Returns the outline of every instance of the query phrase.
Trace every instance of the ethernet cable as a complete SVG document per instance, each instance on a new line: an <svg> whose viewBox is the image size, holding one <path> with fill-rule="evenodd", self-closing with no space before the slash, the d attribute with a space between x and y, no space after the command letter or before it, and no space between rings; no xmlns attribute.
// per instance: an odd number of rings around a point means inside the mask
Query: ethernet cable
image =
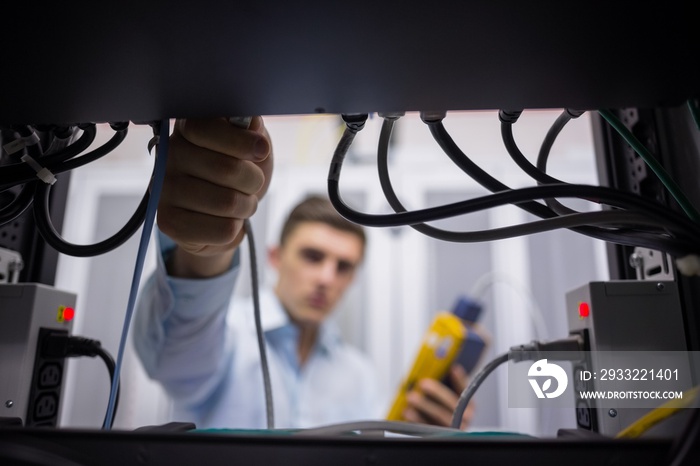
<svg viewBox="0 0 700 466"><path fill-rule="evenodd" d="M454 142L445 129L441 122L444 117L443 113L437 114L433 111L429 116L421 115L424 122L429 125L430 130L435 139L452 161L481 185L494 193L511 189L486 173L469 159ZM648 247L669 252L676 250L679 255L683 255L682 248L667 239L659 239L659 236L637 231L608 231L587 226L572 228L576 232L601 240L623 244ZM604 199L600 196L613 196L613 199L619 195L629 198L631 194L609 188L588 186L599 190L599 194L572 196L586 199L601 203ZM547 218L557 215L554 211L538 203L521 203L517 205L530 213L543 218ZM639 209L647 216L654 213L645 208L657 206L646 199L635 196L636 206L620 204L617 206ZM582 186L580 185L572 185L564 184L568 186ZM609 205L616 205L614 201Z"/></svg>
<svg viewBox="0 0 700 466"><path fill-rule="evenodd" d="M44 239L51 247L64 254L77 257L89 257L106 253L124 244L141 226L144 222L150 194L147 189L139 204L130 218L115 234L95 244L81 245L70 243L64 239L52 224L49 206L51 185L46 183L34 182L35 190L33 205L33 212L37 228ZM114 150L126 137L128 123L113 126L115 134L109 142L88 154L62 163L63 169L72 169L98 159Z"/></svg>
<svg viewBox="0 0 700 466"><path fill-rule="evenodd" d="M464 413L473 396L486 378L498 367L502 364L507 362L509 357L508 353L503 353L490 361L471 379L465 390L461 393L452 418L451 427L456 429L460 428Z"/></svg>
<svg viewBox="0 0 700 466"><path fill-rule="evenodd" d="M38 181L36 173L24 162L17 162L0 166L0 194L12 199L0 208L0 225L7 224L20 216L31 206L34 199L35 186ZM34 159L43 166L48 167L52 172L57 173L65 171L64 167L58 167L62 162L77 155L86 149L93 141L95 137L95 125L82 125L73 129L67 129L59 133L61 137L51 137L49 144L40 157L35 153ZM68 143L79 129L82 133L74 143ZM7 150L6 146L12 146L12 141L5 146L5 152L9 155L18 155L13 151ZM8 192L15 187L14 192Z"/></svg>
<svg viewBox="0 0 700 466"><path fill-rule="evenodd" d="M262 326L259 294L258 271L254 237L252 226L249 219L245 219L244 224L244 228L248 241L251 275L251 283L254 311L254 316L257 342L261 363L265 400L267 429L274 429L274 418L273 399L269 368ZM229 117L228 121L239 128L248 129L253 118L249 116L237 117Z"/></svg>
<svg viewBox="0 0 700 466"><path fill-rule="evenodd" d="M540 147L536 164L537 169L544 173L547 173L547 163L551 149L555 141L559 134L570 120L579 117L584 112L568 109L564 109L549 129L546 134ZM555 199L545 199L545 201L550 208L557 213L560 214L569 212L571 209L563 205Z"/></svg>
<svg viewBox="0 0 700 466"><path fill-rule="evenodd" d="M538 198L557 197L581 197L594 199L598 202L605 202L625 207L642 209L648 214L652 214L655 222L662 221L669 227L673 227L681 234L665 243L663 249L679 255L698 250L698 245L694 238L700 237L700 229L698 225L684 217L639 197L621 191L584 185L547 185L500 192L480 198L408 212L404 211L391 214L368 214L355 211L342 201L339 192L339 179L344 157L357 132L362 128L368 115L353 115L353 121L349 121L332 159L328 177L328 191L330 200L338 212L351 221L368 226L393 226L412 225L477 211L506 204L518 204ZM559 227L570 226L573 220L565 216L553 219ZM660 237L654 236L655 241Z"/></svg>
<svg viewBox="0 0 700 466"><path fill-rule="evenodd" d="M96 137L96 128L94 124L78 125L78 128L82 130L82 134L76 141L64 148L54 153L47 153L38 159L41 165L51 170L54 174L59 174L87 164L109 153L123 141L126 135L125 129L122 124L116 124L115 133L105 144L90 152L79 157L76 157L89 147ZM36 174L25 162L17 162L0 168L0 190L36 180Z"/></svg>
<svg viewBox="0 0 700 466"><path fill-rule="evenodd" d="M516 122L520 115L521 111L510 112L501 110L499 113L499 119L501 122L501 133L504 144L508 153L520 168L540 184L557 183L563 182L550 176L541 167L532 165L529 161L519 149L514 139L512 126ZM576 112L566 109L562 113L548 132L542 144L540 151L540 157L545 163L550 149L554 141L565 124L572 118L580 116L583 112ZM555 199L544 199L547 206L559 215L576 213L576 211L565 206Z"/></svg>
<svg viewBox="0 0 700 466"><path fill-rule="evenodd" d="M273 400L270 376L265 344L262 328L259 292L257 259L255 249L254 237L252 227L249 219L245 219L244 226L248 243L250 260L252 293L254 309L254 315L257 341L261 362L266 410L266 420L268 429L274 429L274 417Z"/></svg>
<svg viewBox="0 0 700 466"><path fill-rule="evenodd" d="M44 239L50 246L59 252L76 257L86 257L99 255L110 251L122 245L140 228L144 221L149 195L148 189L132 216L119 231L110 237L95 244L79 245L66 241L54 227L51 219L49 205L52 184L36 180L36 174L30 170L26 163L17 163L0 168L0 187L7 189L18 184L24 183L11 203L0 209L0 223L6 223L13 220L23 213L28 207L33 206L33 213L37 228ZM95 138L96 132L94 124L78 126L84 131L77 141L53 153L39 156L36 152L35 163L55 174L71 170L92 162L110 153L122 143L127 135L129 122L109 124L115 132L108 141L99 147L78 157Z"/></svg>
<svg viewBox="0 0 700 466"><path fill-rule="evenodd" d="M574 334L566 338L549 342L534 341L529 344L511 347L509 351L498 356L485 365L481 371L472 379L460 396L452 418L451 427L458 429L461 425L463 414L472 398L485 379L498 367L509 360L516 362L535 360L541 359L543 352L555 352L561 357L557 360L583 360L583 339L578 335ZM551 357L548 359L556 359Z"/></svg>
<svg viewBox="0 0 700 466"><path fill-rule="evenodd" d="M150 238L155 220L155 216L165 174L165 167L168 151L169 119L163 119L158 126L154 126L154 137L158 139L154 172L151 180L149 196L134 269L120 341L115 367L115 380L112 384L107 412L103 428L109 430L112 424L116 403L117 383L119 379L124 353L127 343L127 338L133 314L140 281Z"/></svg>
<svg viewBox="0 0 700 466"><path fill-rule="evenodd" d="M648 217L633 212L617 211L608 211L606 212L589 212L583 213L573 212L574 216L551 217L547 219L509 227L505 227L481 231L456 232L439 229L422 223L409 225L414 229L430 237L446 241L459 242L469 242L490 241L546 231L555 229L597 224L632 224L636 226L645 225L662 230L665 225ZM388 144L396 117L385 117L382 127L378 149L378 167L380 183L383 191L388 202L396 212L405 212L406 210L398 199L392 187L388 171ZM638 242L635 241L629 243L637 246ZM624 241L626 237L622 237L619 241Z"/></svg>

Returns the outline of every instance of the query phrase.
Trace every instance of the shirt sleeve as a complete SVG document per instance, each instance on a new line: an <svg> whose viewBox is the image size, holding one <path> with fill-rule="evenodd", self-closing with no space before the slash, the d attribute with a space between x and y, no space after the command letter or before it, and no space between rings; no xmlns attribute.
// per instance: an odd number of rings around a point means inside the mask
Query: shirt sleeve
<svg viewBox="0 0 700 466"><path fill-rule="evenodd" d="M158 240L161 252L158 256L156 270L147 280L141 290L137 302L132 336L135 349L148 376L160 382L173 399L185 406L193 407L205 403L208 398L225 379L231 364L232 349L231 337L226 327L226 318L239 268L239 252L235 253L232 267L222 275L205 279L182 279L168 276L165 268L163 255L167 254L171 241L160 232Z"/></svg>

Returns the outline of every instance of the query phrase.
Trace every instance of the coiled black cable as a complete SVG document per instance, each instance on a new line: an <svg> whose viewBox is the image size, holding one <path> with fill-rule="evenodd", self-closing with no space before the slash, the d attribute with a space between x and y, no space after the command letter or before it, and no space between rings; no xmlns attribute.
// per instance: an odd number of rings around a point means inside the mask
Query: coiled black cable
<svg viewBox="0 0 700 466"><path fill-rule="evenodd" d="M675 219L685 226L684 230L689 237L690 242L660 237L654 234L650 235L642 231L620 229L616 231L588 226L573 227L573 231L598 239L618 244L633 245L659 249L672 253L682 254L686 247L681 244L683 242L691 244L697 241L697 224L689 222L685 216L675 215ZM442 124L440 119L424 119L437 142L454 163L484 187L493 192L498 192L511 189L486 173L470 160L453 141ZM593 189L593 194L565 195L559 197L581 198L595 203L606 203L613 206L636 209L643 215L656 215L665 211L664 207L651 201L632 194L606 187L578 185L562 183L555 179L550 177L552 181L557 182L556 186L569 186L577 190L577 186L589 192ZM538 203L518 204L518 206L535 215L546 218L557 215L553 210ZM506 117L513 117L514 112L506 112ZM550 199L547 197L536 197L543 199ZM499 115L503 118L503 112Z"/></svg>
<svg viewBox="0 0 700 466"><path fill-rule="evenodd" d="M54 153L42 155L37 161L53 173L58 174L89 162L95 159L94 154L85 154L90 156L89 159L83 160L78 159L70 165L61 165L66 161L72 159L87 149L93 143L96 136L96 128L94 124L80 125L82 133L75 142L60 150ZM36 180L36 172L24 162L17 162L0 167L0 190ZM123 140L126 135L125 130L121 130L107 143L111 150ZM105 149L98 150L97 154L106 154Z"/></svg>
<svg viewBox="0 0 700 466"><path fill-rule="evenodd" d="M0 208L0 226L13 221L21 215L31 206L36 188L37 174L25 161L3 165L0 169L0 193L5 200ZM80 126L84 131L74 143L50 153L51 146L45 152L37 142L25 146L28 155L32 157L37 163L55 173L66 171L69 167L58 168L62 162L71 158L86 150L95 138L96 132L94 124ZM13 127L13 132L23 138L30 138L34 133L31 127ZM69 140L76 128L72 128L68 134L60 130L59 136L65 141ZM52 138L52 142L57 138Z"/></svg>
<svg viewBox="0 0 700 466"><path fill-rule="evenodd" d="M658 242L664 242L664 250L677 254L685 254L690 251L699 251L700 247L696 239L700 236L700 228L693 222L646 200L630 194L606 188L593 186L560 184L525 188L499 192L480 198L408 212L404 211L393 214L369 214L357 212L342 201L339 192L339 176L345 154L355 135L358 130L348 125L334 154L328 177L328 186L329 198L338 212L349 220L367 226L385 227L390 226L413 225L472 212L502 205L532 203L534 199L561 197L583 198L591 201L640 210L653 216L655 224L662 222L673 227L677 237L669 237L667 242L657 236L653 239ZM447 140L451 140L438 120L430 126L445 133ZM556 215L543 204L533 203L547 212L547 217L552 217ZM610 235L620 241L626 240L619 232ZM634 242L645 241L645 233L640 231L640 235ZM490 177L470 162L487 177Z"/></svg>
<svg viewBox="0 0 700 466"><path fill-rule="evenodd" d="M11 222L16 219L26 211L31 205L34 199L35 183L37 182L31 182L25 184L18 188L18 192L8 194L8 191L4 191L3 195L13 198L10 202L0 208L0 225L4 225Z"/></svg>
<svg viewBox="0 0 700 466"><path fill-rule="evenodd" d="M662 229L662 223L633 212L628 212L618 211L576 213L568 216L563 216L512 226L480 231L457 232L444 230L425 224L415 224L410 226L428 236L439 240L465 243L497 240L574 226L597 224L628 224L651 226ZM388 169L388 147L395 118L386 118L383 123L378 146L378 168L380 183L383 191L388 202L396 212L405 212L406 210L397 197L390 180Z"/></svg>
<svg viewBox="0 0 700 466"><path fill-rule="evenodd" d="M82 245L73 244L65 240L55 228L51 220L49 205L51 185L44 183L36 182L33 206L34 217L37 227L45 241L58 252L77 257L89 257L103 254L120 246L136 233L144 222L150 193L150 188L146 190L139 204L131 217L120 230L110 237L94 244ZM92 162L114 150L125 139L128 123L115 128L116 132L110 141L92 152L75 159L64 162L63 166L73 168Z"/></svg>
<svg viewBox="0 0 700 466"><path fill-rule="evenodd" d="M100 255L110 251L120 246L136 233L136 232L144 222L149 195L147 190L131 217L120 230L110 237L94 244L82 245L73 244L65 240L55 228L51 220L49 204L51 185L35 181L34 185L36 190L34 195L33 210L34 217L37 228L44 239L51 247L64 254L77 257L90 257Z"/></svg>

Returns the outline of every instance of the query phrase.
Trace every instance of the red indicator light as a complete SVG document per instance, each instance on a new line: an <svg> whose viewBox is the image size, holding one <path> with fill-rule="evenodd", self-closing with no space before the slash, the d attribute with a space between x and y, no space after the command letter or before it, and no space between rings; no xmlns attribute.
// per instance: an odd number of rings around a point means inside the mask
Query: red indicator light
<svg viewBox="0 0 700 466"><path fill-rule="evenodd" d="M60 323L67 322L73 320L75 316L75 310L71 307L63 306L59 306L56 317L56 321Z"/></svg>
<svg viewBox="0 0 700 466"><path fill-rule="evenodd" d="M580 302L578 312L579 310L579 316L580 318L584 318L589 317L590 313L590 308L587 302Z"/></svg>
<svg viewBox="0 0 700 466"><path fill-rule="evenodd" d="M63 311L63 319L66 321L71 321L75 317L75 313L74 309L70 307L66 307Z"/></svg>

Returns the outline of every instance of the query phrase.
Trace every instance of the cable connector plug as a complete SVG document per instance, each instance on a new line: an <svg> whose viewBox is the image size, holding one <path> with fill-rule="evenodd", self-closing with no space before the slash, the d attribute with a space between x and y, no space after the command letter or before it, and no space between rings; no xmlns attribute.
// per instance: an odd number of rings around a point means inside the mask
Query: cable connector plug
<svg viewBox="0 0 700 466"><path fill-rule="evenodd" d="M128 128L130 123L129 121L125 121L123 122L112 122L108 124L111 128L111 129L117 132L125 131L129 129Z"/></svg>
<svg viewBox="0 0 700 466"><path fill-rule="evenodd" d="M397 120L405 115L405 112L378 112L378 116L381 118L388 120Z"/></svg>
<svg viewBox="0 0 700 466"><path fill-rule="evenodd" d="M522 113L522 110L499 110L498 116L500 121L503 123L513 124L517 122Z"/></svg>
<svg viewBox="0 0 700 466"><path fill-rule="evenodd" d="M446 116L447 112L443 111L421 111L420 116L421 120L426 124L437 123L441 122Z"/></svg>
<svg viewBox="0 0 700 466"><path fill-rule="evenodd" d="M356 133L363 129L366 121L368 118L368 114L342 114L342 118L345 122L348 130L352 132L352 133Z"/></svg>
<svg viewBox="0 0 700 466"><path fill-rule="evenodd" d="M45 357L55 358L59 358L81 356L85 356L94 357L100 355L101 344L99 341L90 339L83 337L72 336L62 333L49 334L43 343L42 352Z"/></svg>
<svg viewBox="0 0 700 466"><path fill-rule="evenodd" d="M587 110L582 110L566 108L565 111L568 116L573 119L575 119L583 115L586 111Z"/></svg>
<svg viewBox="0 0 700 466"><path fill-rule="evenodd" d="M583 353L584 345L583 337L577 334L573 334L566 338L547 342L533 341L529 344L520 345L511 347L509 353L509 360L516 362L537 360L542 359L543 353L548 353L546 358L554 360L561 360L576 361L581 360L585 357Z"/></svg>

